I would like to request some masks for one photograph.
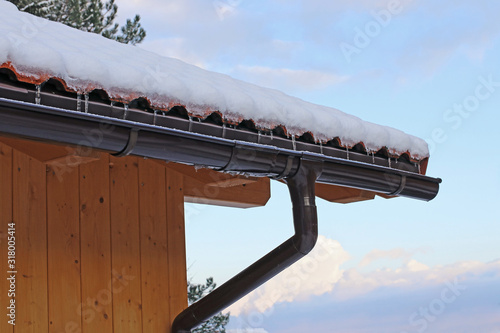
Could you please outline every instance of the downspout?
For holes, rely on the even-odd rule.
[[[0,98],[0,133],[42,141],[71,144],[116,152],[115,156],[135,155],[208,167],[221,171],[241,173],[262,177],[283,178],[288,186],[292,202],[295,234],[281,245],[202,299],[179,314],[174,320],[172,332],[176,333],[189,332],[197,326],[275,276],[311,251],[317,239],[317,216],[315,202],[315,182],[358,188],[394,196],[401,196],[424,200],[432,200],[437,194],[441,180],[399,169],[372,164],[365,161],[353,161],[303,150],[297,151],[265,144],[254,143],[189,132],[179,129],[164,127],[112,117]]]
[[[301,159],[297,172],[293,175],[284,179],[289,189],[293,208],[293,218],[295,234],[272,251],[216,289],[211,293],[181,312],[175,319],[172,326],[172,333],[188,333],[203,322],[226,308],[290,266],[309,253],[316,243],[318,235],[317,214],[315,202],[315,183],[322,171],[322,162]]]

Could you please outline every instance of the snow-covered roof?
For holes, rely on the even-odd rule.
[[[183,105],[192,116],[205,117],[217,110],[229,122],[238,123],[244,119],[252,120],[258,128],[272,129],[280,125],[286,128],[288,133],[299,136],[307,132],[311,133],[315,140],[326,142],[336,138],[343,147],[351,147],[361,142],[369,152],[376,152],[385,147],[393,154],[398,156],[406,152],[412,159],[421,160],[429,156],[428,147],[424,140],[395,129],[364,121],[334,108],[313,104],[273,89],[265,88],[238,80],[226,75],[205,70],[176,59],[161,56],[135,46],[122,44],[91,33],[84,32],[19,11],[12,3],[0,0],[0,67],[12,68],[21,80],[40,83],[50,78],[63,80],[67,88],[84,94],[95,89],[104,89],[112,99],[126,102],[139,97],[147,98],[153,108],[165,110],[177,105]]]

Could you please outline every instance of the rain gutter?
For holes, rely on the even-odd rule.
[[[400,196],[429,201],[437,195],[441,179],[399,169],[329,156],[317,153],[280,148],[274,146],[223,138],[110,117],[0,98],[0,133],[8,135],[43,141],[75,145],[114,152],[117,156],[134,155],[181,163],[202,166],[220,171],[246,174],[259,177],[286,178],[296,173],[303,158],[323,164],[323,171],[318,175],[317,182],[361,189],[388,195]]]
[[[272,251],[205,297],[188,307],[175,318],[172,333],[186,333],[278,274],[311,251],[317,240],[317,215],[315,203],[315,183],[319,182],[362,189],[395,196],[401,196],[428,201],[433,199],[437,194],[441,180],[408,171],[334,157],[316,153],[279,148],[274,146],[222,138],[105,116],[0,98],[0,133],[17,137],[82,146],[114,152],[116,156],[134,155],[207,167],[220,171],[283,179],[287,183],[293,206],[294,235]]]

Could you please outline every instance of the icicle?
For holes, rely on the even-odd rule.
[[[375,164],[375,155],[373,151],[371,152],[372,158],[372,163]]]
[[[419,163],[414,163],[417,164],[418,168],[418,171],[420,175],[421,173],[421,164]]]
[[[87,94],[85,94],[85,113],[88,113],[89,107],[89,95]]]
[[[260,145],[262,133],[260,132],[262,131],[258,131],[258,142]]]
[[[35,103],[39,105],[41,102],[41,85],[36,85],[36,92]]]
[[[222,131],[222,138],[225,138],[226,132],[226,123],[223,123],[222,128],[223,126]]]
[[[124,112],[123,119],[127,119],[126,118],[128,114],[128,104],[124,104]]]
[[[319,141],[320,149],[320,153],[323,154],[324,154],[323,151],[323,146],[322,141]]]
[[[193,121],[192,116],[188,116],[189,118],[189,124],[188,131],[191,132],[192,128],[192,123]]]
[[[271,142],[273,139],[273,131],[270,132]]]
[[[154,111],[153,125],[156,125],[157,113],[159,111],[155,110]]]
[[[292,135],[292,140],[293,150],[296,150],[296,146],[295,135]]]
[[[81,94],[79,93],[77,93],[77,111],[80,112],[81,112]]]
[[[347,160],[351,159],[349,157],[349,150],[348,146],[346,146],[347,158]]]
[[[388,160],[389,168],[391,168],[391,159],[389,156]]]

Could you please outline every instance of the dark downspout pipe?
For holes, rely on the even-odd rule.
[[[322,164],[306,160],[301,160],[299,169],[295,175],[285,179],[289,190],[293,207],[293,215],[295,234],[289,239],[269,253],[203,298],[190,306],[178,315],[175,319],[172,326],[172,333],[188,333],[203,322],[226,308],[290,266],[310,252],[316,243],[318,235],[317,214],[315,202],[315,183],[321,172]]]

